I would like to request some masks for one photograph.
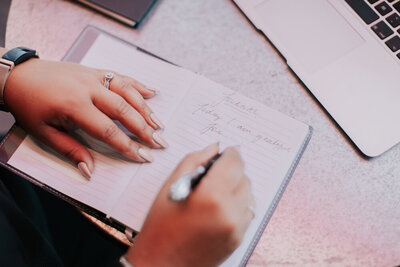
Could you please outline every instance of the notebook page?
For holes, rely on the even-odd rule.
[[[157,159],[153,164],[142,166],[127,188],[115,210],[111,211],[111,215],[136,230],[140,229],[154,198],[165,180],[179,161],[188,153],[202,148],[216,141],[220,141],[222,147],[231,146],[238,147],[245,162],[245,171],[252,183],[252,188],[256,201],[256,215],[249,228],[241,246],[223,266],[232,266],[237,265],[243,257],[263,218],[305,139],[309,130],[308,126],[262,105],[200,76],[192,74],[195,84],[180,106],[165,135],[170,142],[170,146],[166,151],[155,154]]]
[[[55,153],[42,148],[27,136],[7,163],[27,173],[53,188],[107,214],[119,196],[136,172],[140,165],[123,159],[114,151],[104,144],[95,140],[78,129],[77,133],[92,150],[95,161],[95,168],[90,181],[84,179],[75,166],[58,157]],[[167,126],[169,118],[174,111],[174,107],[179,103],[187,90],[189,85],[186,70],[171,65],[141,52],[128,45],[108,36],[100,35],[82,60],[81,64],[97,68],[112,69],[119,73],[133,77],[150,87],[156,88],[159,92],[155,97],[146,101]]]

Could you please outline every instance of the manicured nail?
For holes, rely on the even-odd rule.
[[[154,95],[158,95],[159,93],[159,91],[155,89],[147,87],[146,88],[147,90],[152,91]]]
[[[86,163],[85,162],[81,162],[78,164],[78,168],[83,176],[89,180],[90,180],[91,176],[90,170],[89,169]]]
[[[153,140],[164,148],[168,148],[169,145],[168,144],[157,132],[154,132],[153,135]]]
[[[138,153],[140,156],[141,157],[148,162],[152,162],[154,159],[150,152],[150,150],[148,149],[143,148],[139,148],[138,151]]]
[[[151,113],[150,116],[151,119],[160,129],[164,129],[165,127],[164,125],[158,117],[153,113]]]
[[[210,145],[209,145],[202,150],[207,151],[211,150],[213,151],[215,150],[219,150],[219,148],[220,142],[215,142],[217,143],[214,143]]]

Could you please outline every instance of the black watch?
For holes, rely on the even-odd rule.
[[[18,47],[8,51],[8,52],[4,54],[0,60],[0,110],[6,110],[4,99],[4,90],[7,79],[13,67],[31,58],[37,58],[38,56],[37,51],[28,48],[22,47]]]

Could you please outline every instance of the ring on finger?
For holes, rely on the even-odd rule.
[[[112,72],[107,72],[104,76],[104,82],[103,84],[105,88],[109,89],[109,86],[111,81],[115,76],[116,75]]]

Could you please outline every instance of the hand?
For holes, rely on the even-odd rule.
[[[236,149],[232,148],[226,149],[220,158],[215,162],[206,175],[188,198],[183,202],[172,202],[168,197],[170,186],[177,178],[193,170],[200,165],[205,163],[218,153],[218,145],[214,144],[199,152],[194,153],[186,157],[178,166],[167,181],[156,198],[143,226],[141,231],[135,239],[133,245],[129,250],[126,257],[133,264],[140,267],[151,266],[177,267],[184,266],[216,266],[229,256],[240,243],[245,232],[254,215],[249,209],[249,205],[254,206],[254,200],[250,188],[250,182],[243,172],[244,167],[242,159]]]
[[[154,96],[155,92],[129,77],[117,75],[110,81],[110,91],[103,86],[105,70],[98,70],[82,66],[78,64],[46,61],[38,59],[31,59],[14,68],[7,81],[4,93],[5,104],[15,117],[17,122],[29,133],[42,142],[68,158],[77,165],[84,175],[89,177],[94,168],[93,159],[87,148],[67,134],[76,125],[92,136],[106,143],[128,158],[139,162],[152,161],[152,157],[149,148],[132,140],[111,120],[114,119],[119,121],[149,147],[156,149],[169,146],[155,130],[164,126],[147,105],[144,99]]]

